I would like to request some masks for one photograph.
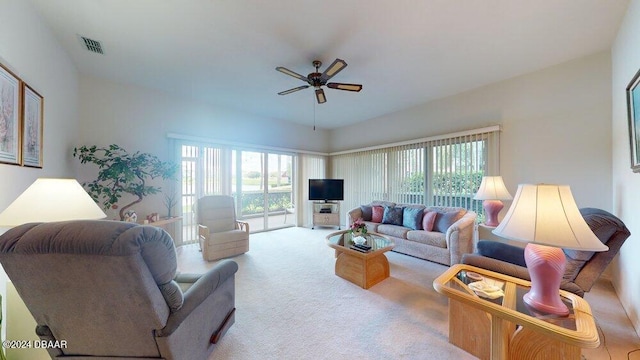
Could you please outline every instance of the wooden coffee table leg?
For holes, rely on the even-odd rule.
[[[367,289],[381,281],[389,277],[390,273],[388,260],[385,255],[381,253],[365,257],[358,257],[342,252],[337,257],[335,265],[335,274],[365,289]]]

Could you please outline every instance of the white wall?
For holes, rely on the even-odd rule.
[[[578,205],[582,207],[595,207],[611,210],[611,78],[610,54],[603,52],[453,96],[434,101],[406,110],[333,131],[331,135],[331,151],[335,151],[431,136],[499,124],[503,130],[501,137],[501,173],[509,190],[513,195],[519,183],[554,183],[570,185]],[[366,136],[352,137],[358,128],[367,128]]]
[[[76,145],[94,145],[103,146],[115,143],[132,152],[136,151],[149,152],[165,160],[171,159],[171,151],[167,133],[174,133],[201,138],[282,148],[325,152],[328,146],[328,131],[276,120],[259,118],[240,113],[217,108],[207,104],[173,97],[163,92],[108,81],[86,76],[80,76],[80,98],[81,140]],[[153,195],[135,207],[139,217],[154,212],[165,214],[161,195]],[[95,171],[91,173],[92,165],[78,165],[77,170],[80,178],[84,181],[95,179]],[[116,212],[111,212],[108,216],[113,217]]]
[[[625,90],[629,82],[640,67],[640,46],[637,35],[640,31],[640,0],[631,0],[625,18],[620,28],[615,42],[612,48],[612,127],[613,205],[614,211],[625,223],[631,232],[631,237],[625,242],[615,263],[614,261],[613,282],[619,297],[637,331],[640,335],[640,276],[640,263],[637,258],[640,253],[640,216],[640,174],[633,173],[630,168],[630,157],[628,123]]]
[[[76,69],[50,32],[43,24],[27,2],[20,0],[0,0],[0,61],[31,86],[44,97],[44,169],[24,168],[19,166],[0,164],[0,212],[7,206],[38,177],[74,177],[74,172],[70,156],[75,140],[78,136],[78,79]],[[6,274],[0,270],[0,293],[3,297],[3,315],[10,316],[6,311]],[[6,322],[3,322],[3,339],[5,328]]]

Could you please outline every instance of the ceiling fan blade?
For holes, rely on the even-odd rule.
[[[305,85],[283,91],[278,93],[278,95],[286,95],[291,93],[294,92],[305,89],[309,87],[309,85]]]
[[[350,91],[358,92],[362,89],[362,85],[358,84],[337,83],[327,83],[326,86],[330,88],[335,89]]]
[[[288,75],[299,79],[306,82],[310,81],[308,79],[308,78],[295,72],[283,67],[276,67],[276,70],[283,73]]]
[[[322,104],[326,102],[326,98],[324,92],[321,88],[319,88],[315,90],[316,97],[319,104]]]
[[[327,81],[334,76],[339,72],[344,69],[347,65],[347,63],[343,60],[338,58],[322,73],[320,78],[322,82],[326,82]]]

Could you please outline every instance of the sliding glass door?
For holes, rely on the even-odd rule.
[[[236,194],[237,206],[240,210],[238,216],[244,221],[249,222],[251,231],[260,231],[295,225],[294,195],[292,179],[293,165],[293,156],[285,154],[237,150],[233,152],[233,161],[235,165],[232,170],[232,193]]]
[[[184,230],[183,238],[186,243],[197,242],[197,199],[203,196],[220,194],[233,196],[235,200],[237,219],[249,222],[251,232],[296,225],[294,198],[294,158],[292,154],[236,149],[224,146],[182,144],[180,148],[181,162],[181,204]]]

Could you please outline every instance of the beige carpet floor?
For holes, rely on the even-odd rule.
[[[215,349],[210,359],[475,359],[471,355],[448,343],[447,298],[434,291],[432,281],[447,268],[438,264],[391,252],[387,253],[391,268],[391,277],[365,291],[353,284],[334,275],[334,251],[325,244],[324,237],[334,230],[323,229],[290,228],[251,235],[251,249],[248,253],[232,258],[240,265],[236,278],[236,322]],[[629,352],[640,347],[640,343],[609,282],[600,281],[586,297],[593,309],[601,334],[601,348],[583,351],[583,359],[626,359]],[[196,245],[188,245],[178,249],[179,270],[183,272],[202,272],[214,264],[203,261]],[[639,351],[630,355],[629,359],[640,359]]]

